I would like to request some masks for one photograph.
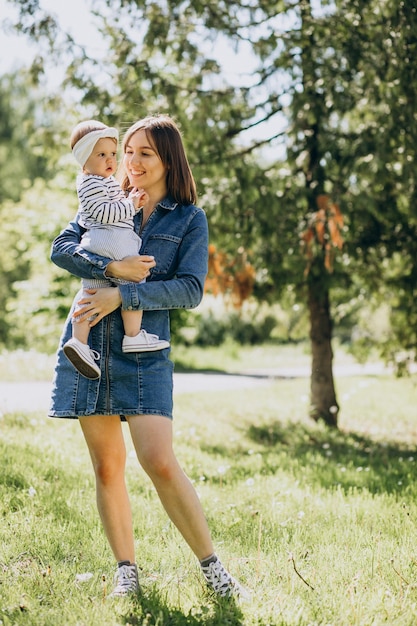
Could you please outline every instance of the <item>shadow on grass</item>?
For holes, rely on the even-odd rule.
[[[274,421],[263,425],[250,425],[242,434],[257,447],[250,453],[259,452],[261,456],[261,466],[256,466],[256,471],[262,476],[271,476],[280,472],[289,472],[297,479],[328,488],[338,487],[346,491],[354,489],[365,489],[371,493],[396,493],[400,494],[406,490],[417,489],[417,454],[415,446],[392,442],[379,441],[363,434],[326,429],[314,423],[310,426],[293,422]],[[202,441],[201,448],[207,454],[224,458],[230,466],[226,477],[215,474],[205,476],[212,484],[234,481],[243,481],[253,476],[254,464],[246,446],[239,445],[233,448],[228,444],[211,445]]]
[[[137,609],[131,610],[123,616],[124,624],[132,626],[154,626],[158,625],[169,626],[243,626],[244,622],[242,612],[239,606],[233,600],[225,599],[213,599],[211,603],[202,604],[197,609],[191,610],[187,615],[179,609],[168,607],[162,596],[155,588],[151,593],[148,593],[144,596],[137,599]]]
[[[277,421],[262,426],[250,425],[247,432],[249,439],[263,447],[263,474],[272,474],[282,467],[282,456],[286,457],[289,468],[298,468],[302,476],[327,488],[337,486],[347,491],[353,488],[366,489],[372,493],[391,492],[400,492],[414,485],[417,475],[417,456],[415,446],[392,442],[377,441],[368,436],[361,434],[331,430],[314,425],[308,426],[291,422],[285,423]]]

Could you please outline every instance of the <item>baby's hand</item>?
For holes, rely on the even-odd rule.
[[[143,189],[133,188],[129,194],[129,199],[133,202],[134,206],[137,211],[141,209],[146,203],[149,199],[149,196]]]

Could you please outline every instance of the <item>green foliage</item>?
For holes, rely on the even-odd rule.
[[[68,196],[68,181],[65,175],[55,176],[58,161],[62,154],[67,155],[69,151],[67,135],[69,131],[68,124],[73,114],[66,116],[66,109],[60,97],[45,93],[39,85],[35,85],[28,71],[22,70],[15,74],[2,76],[0,80],[1,141],[0,154],[0,213],[2,224],[0,236],[0,284],[2,295],[2,308],[0,312],[0,345],[11,347],[23,346],[51,350],[55,349],[64,312],[70,304],[69,293],[75,282],[55,269],[49,261],[49,252],[52,239],[74,214],[76,209],[75,190]],[[70,173],[65,158],[57,168],[75,177],[75,167]],[[54,175],[53,182],[48,179],[53,171]],[[60,123],[65,117],[65,124]]]
[[[244,346],[268,344],[273,345],[304,341],[308,339],[308,322],[305,309],[299,305],[292,303],[291,298],[287,298],[279,305],[270,306],[266,304],[261,304],[253,298],[245,302],[240,309],[230,307],[223,298],[207,295],[198,309],[181,315],[182,323],[178,324],[178,316],[174,315],[172,326],[174,327],[174,344],[194,345],[202,347],[217,346],[233,343],[237,345]]]
[[[194,341],[197,346],[219,346],[229,339],[236,341],[239,345],[254,345],[267,342],[271,338],[271,334],[275,327],[277,322],[275,318],[271,315],[267,315],[263,318],[259,317],[251,320],[246,319],[240,315],[235,313],[225,317],[218,318],[211,314],[200,318],[198,322],[196,335]]]
[[[14,270],[7,275],[8,283],[4,291],[4,306],[1,319],[7,330],[2,339],[5,345],[11,347],[21,346],[35,348],[48,352],[56,349],[62,324],[69,310],[70,305],[79,285],[79,281],[53,266],[49,259],[52,240],[74,215],[76,211],[76,193],[68,188],[68,182],[61,176],[54,180],[54,192],[42,180],[37,180],[30,190],[24,193],[20,202],[14,205],[10,202],[3,205],[4,223],[1,259],[8,259]],[[3,275],[6,275],[7,268],[3,268]]]
[[[58,123],[59,99],[52,96],[45,97],[45,91],[34,85],[28,72],[22,70],[12,75],[4,75],[0,77],[0,204],[8,199],[18,201],[24,192],[37,178],[48,179],[56,163],[56,156],[59,151],[55,145],[59,130]]]

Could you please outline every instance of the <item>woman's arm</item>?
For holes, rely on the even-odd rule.
[[[85,289],[77,303],[77,307],[73,314],[73,318],[78,321],[83,321],[87,318],[93,318],[89,323],[90,328],[94,326],[105,317],[121,306],[121,296],[118,288],[110,287],[106,287],[95,290],[93,289]]]
[[[74,221],[70,222],[66,229],[61,232],[52,243],[51,254],[51,259],[56,265],[81,278],[92,279],[109,279],[109,277],[118,277],[130,281],[139,282],[148,276],[150,270],[155,264],[153,258],[148,256],[139,256],[128,257],[122,261],[117,261],[89,252],[80,246],[81,237],[86,230],[78,224],[78,214]]]
[[[151,275],[150,280],[140,284],[119,285],[123,309],[132,310],[140,309],[149,311],[165,309],[194,308],[200,303],[203,295],[208,263],[208,228],[206,214],[199,209],[194,215],[179,246],[175,274],[167,280],[153,280]],[[158,269],[158,259],[156,258],[156,269]],[[109,274],[112,268],[108,268]]]
[[[105,271],[111,260],[83,249],[80,245],[82,234],[86,231],[78,224],[78,214],[74,221],[70,222],[68,226],[56,237],[52,244],[51,251],[51,259],[56,265],[81,278],[92,279],[106,279]]]

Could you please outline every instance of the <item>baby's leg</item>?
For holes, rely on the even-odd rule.
[[[142,310],[122,310],[121,313],[124,326],[124,331],[126,336],[131,337],[135,337],[140,333],[141,329],[143,313]]]
[[[89,323],[92,318],[89,318],[79,321],[72,320],[72,337],[64,344],[63,349],[65,355],[79,373],[85,377],[92,380],[100,378],[101,372],[99,365],[96,362],[100,357],[99,353],[92,349],[88,344],[90,329]],[[75,298],[79,298],[79,293]]]
[[[141,329],[142,319],[142,311],[129,311],[123,310],[121,313],[124,325],[125,334],[122,345],[122,351],[125,353],[139,352],[158,351],[169,347],[169,342],[165,340],[161,340],[158,336],[147,332],[143,329]]]
[[[90,330],[89,321],[90,320],[86,319],[82,321],[74,321],[73,319],[72,326],[72,336],[80,341],[84,344],[88,343],[89,334]]]

